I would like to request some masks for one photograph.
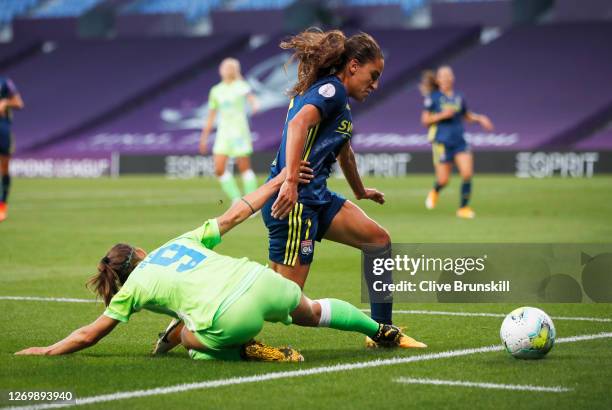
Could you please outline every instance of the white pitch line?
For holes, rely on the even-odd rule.
[[[394,310],[393,314],[418,314],[429,315],[452,316],[475,317],[505,317],[505,314],[497,313],[465,312],[440,311],[420,310]],[[0,300],[15,300],[34,301],[57,302],[84,303],[102,303],[102,300],[90,299],[68,298],[40,297],[32,296],[0,296]],[[553,316],[552,319],[557,320],[583,321],[602,322],[612,322],[612,319],[608,318],[586,317],[575,317]],[[369,309],[360,309],[365,312],[369,312]]]
[[[142,390],[119,392],[76,399],[76,403],[58,404],[43,404],[30,406],[1,408],[0,410],[40,410],[54,408],[68,407],[135,398],[169,394],[188,391],[214,388],[232,385],[261,382],[279,379],[295,378],[320,374],[334,373],[353,370],[441,359],[505,350],[500,344],[476,348],[455,350],[404,357],[399,357],[361,362],[315,367],[308,369],[279,372],[274,372],[250,376],[221,379]],[[607,338],[612,338],[612,332],[586,335],[579,335],[571,337],[557,339],[556,343],[566,343]]]
[[[505,317],[507,314],[495,313],[467,312],[440,311],[420,310],[394,310],[393,314],[418,314],[429,315],[452,316],[475,317]],[[612,322],[612,318],[583,317],[576,317],[554,316],[551,319],[558,320],[589,321],[596,322]],[[360,309],[365,312],[370,312],[370,309]]]
[[[554,392],[558,393],[571,391],[574,389],[571,389],[559,386],[550,386],[518,385],[487,383],[473,382],[446,380],[422,378],[408,378],[402,377],[395,380],[395,382],[407,384],[437,385],[444,386],[450,386],[473,387],[488,389],[495,389],[542,392]]]

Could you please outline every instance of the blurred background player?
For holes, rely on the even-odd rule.
[[[12,114],[12,109],[22,109],[24,105],[23,101],[15,85],[10,79],[0,76],[0,169],[2,189],[0,199],[0,222],[4,221],[7,217],[8,208],[7,204],[11,180],[9,172],[9,168],[10,158],[14,149],[14,143],[11,130]]]
[[[319,30],[307,30],[281,43],[281,48],[295,51],[293,56],[298,62],[298,81],[294,87],[284,127],[282,141],[271,167],[270,178],[274,178],[286,169],[286,176],[277,196],[270,198],[262,210],[264,222],[269,232],[269,258],[273,269],[304,287],[314,255],[315,240],[320,242],[323,238],[361,249],[366,244],[375,245],[377,249],[373,251],[381,257],[389,253],[391,241],[387,230],[365,214],[361,208],[327,188],[327,180],[331,173],[333,164],[337,161],[357,200],[365,199],[384,204],[384,194],[373,188],[365,188],[358,171],[354,154],[350,142],[353,128],[349,97],[362,102],[377,88],[384,66],[383,54],[377,42],[368,34],[360,33],[347,38],[340,30],[323,32]],[[392,324],[392,305],[390,297],[384,299],[386,303],[375,303],[374,299],[385,295],[370,295],[371,317],[379,323]],[[308,161],[314,171],[314,180],[308,185],[298,185],[300,160]],[[371,340],[366,340],[368,346],[375,347]]]
[[[208,139],[218,114],[217,130],[213,149],[215,173],[223,190],[233,203],[241,197],[241,193],[231,170],[227,169],[228,158],[235,159],[238,169],[241,174],[245,193],[253,192],[257,187],[256,176],[251,168],[250,157],[253,151],[249,125],[247,117],[246,105],[247,101],[250,106],[252,115],[258,111],[258,102],[249,85],[243,78],[239,61],[233,58],[226,58],[220,63],[219,72],[222,81],[210,89],[208,104],[208,116],[201,135],[200,146],[200,154],[208,154]]]
[[[478,123],[485,131],[493,131],[493,125],[487,116],[469,111],[465,100],[461,93],[454,92],[454,74],[450,66],[442,66],[437,70],[434,83],[431,72],[424,72],[420,88],[425,95],[424,110],[421,116],[422,125],[429,127],[428,138],[432,143],[433,159],[435,171],[435,179],[434,187],[429,193],[426,200],[426,209],[434,209],[437,203],[439,194],[443,187],[447,185],[454,165],[455,163],[462,179],[460,205],[457,211],[457,217],[470,219],[475,217],[475,213],[469,205],[472,188],[473,162],[473,155],[464,137],[464,130],[463,121]]]

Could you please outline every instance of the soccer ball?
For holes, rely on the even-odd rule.
[[[539,309],[531,307],[520,307],[507,315],[502,324],[500,331],[500,336],[503,344],[508,352],[516,358],[525,359],[539,359],[545,356],[552,348],[555,340],[556,333],[554,325],[550,317],[543,311]]]

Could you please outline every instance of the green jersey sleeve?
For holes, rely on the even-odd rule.
[[[140,309],[136,306],[140,306],[138,298],[138,293],[135,288],[131,286],[126,283],[112,299],[104,313],[104,315],[121,322],[127,322],[132,314]]]
[[[209,219],[201,226],[190,233],[192,235],[207,248],[212,250],[216,246],[222,241],[217,220],[215,219]]]
[[[218,100],[216,96],[215,88],[213,87],[209,93],[208,105],[208,109],[218,109],[219,105]]]

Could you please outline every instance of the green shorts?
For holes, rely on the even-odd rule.
[[[301,289],[297,284],[266,267],[247,291],[221,313],[218,317],[214,318],[211,328],[194,332],[199,341],[206,346],[207,350],[218,351],[226,349],[236,348],[254,338],[262,329],[264,322],[280,322],[288,325],[292,323],[291,314],[299,305],[302,293]],[[191,356],[198,359],[208,359],[217,357],[196,357],[198,352],[192,351]],[[203,356],[208,356],[204,352]]]
[[[218,133],[213,146],[213,155],[224,155],[233,158],[250,156],[253,151],[250,134],[248,130],[245,130],[238,135],[233,135],[226,133]]]

